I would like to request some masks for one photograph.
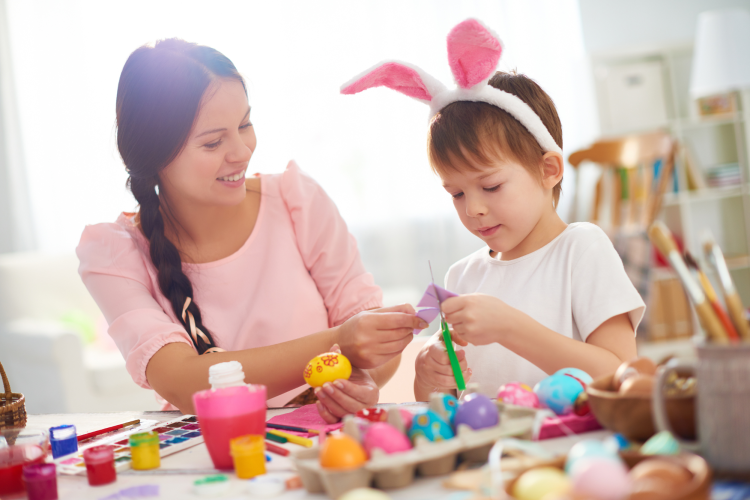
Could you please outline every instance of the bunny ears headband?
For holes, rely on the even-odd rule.
[[[447,105],[457,101],[485,102],[500,108],[509,113],[531,133],[545,152],[563,153],[537,114],[517,96],[490,86],[488,82],[495,70],[502,53],[503,45],[496,35],[476,19],[467,19],[454,27],[448,35],[447,44],[449,64],[457,85],[456,89],[449,89],[436,79],[416,66],[394,61],[383,62],[357,76],[342,86],[341,94],[355,94],[372,87],[385,86],[422,102],[430,106],[430,119]]]

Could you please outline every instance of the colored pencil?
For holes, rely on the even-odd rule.
[[[267,440],[274,441],[274,442],[283,443],[281,444],[288,442],[288,439],[285,437],[276,435],[269,432],[268,433],[267,431],[265,436]]]
[[[740,337],[726,312],[720,303],[717,295],[709,280],[697,262],[690,253],[689,251],[685,251],[684,256],[688,268],[693,270],[702,286],[707,298],[711,304],[716,314],[723,326],[730,339],[739,341]]]
[[[308,448],[313,446],[312,440],[302,437],[294,435],[289,434],[281,431],[272,429],[266,432],[286,438],[290,443],[297,444]]]
[[[80,441],[116,430],[126,427],[139,424],[141,420],[137,419],[132,421],[131,421],[98,430],[83,434],[77,436],[77,440]]]
[[[319,434],[322,433],[318,430],[313,429],[309,429],[301,427],[287,425],[275,424],[267,422],[266,427],[273,429],[286,430],[298,432],[308,433],[315,434]]]
[[[266,440],[265,444],[266,450],[273,453],[283,456],[288,456],[290,453],[290,451],[282,447],[276,445]]]

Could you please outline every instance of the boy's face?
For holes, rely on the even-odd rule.
[[[510,159],[497,160],[490,166],[473,165],[477,171],[466,169],[447,171],[440,174],[443,185],[447,192],[452,195],[454,205],[462,222],[467,229],[487,243],[491,250],[503,253],[504,260],[523,255],[521,249],[514,251],[527,237],[539,222],[547,208],[551,206],[551,200],[541,183],[526,168]]]

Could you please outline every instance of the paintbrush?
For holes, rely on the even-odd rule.
[[[648,234],[651,241],[668,261],[676,273],[694,306],[700,322],[704,330],[712,341],[721,344],[728,344],[728,336],[707,299],[700,285],[694,280],[689,271],[668,228],[660,221],[656,221],[649,227]]]
[[[685,251],[684,256],[685,261],[689,269],[693,270],[694,274],[702,286],[707,299],[710,303],[730,339],[734,341],[739,341],[740,337],[726,312],[720,303],[717,295],[707,276],[702,270],[698,263],[692,256],[689,251]]]
[[[703,247],[704,253],[708,261],[713,267],[719,279],[719,283],[722,289],[726,305],[731,319],[736,329],[744,341],[750,340],[750,327],[745,317],[743,305],[732,279],[722,252],[720,248],[715,242],[710,232],[705,232],[703,238]]]

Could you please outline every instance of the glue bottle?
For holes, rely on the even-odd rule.
[[[229,361],[220,363],[210,366],[209,371],[209,382],[213,390],[230,387],[242,386],[246,385],[244,371],[241,363],[237,361]]]

